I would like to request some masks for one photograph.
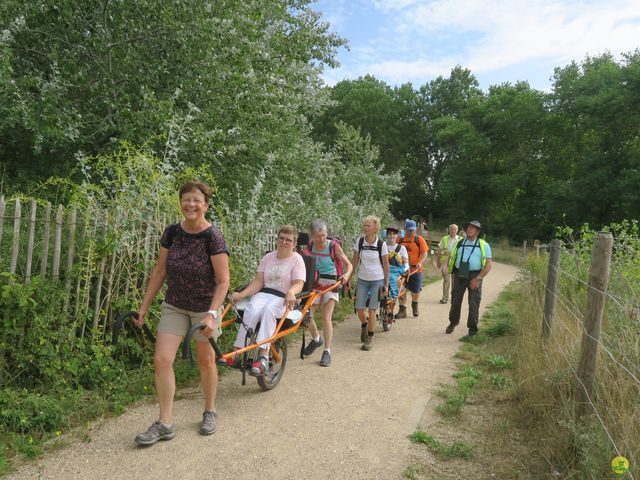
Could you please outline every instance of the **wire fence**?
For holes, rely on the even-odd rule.
[[[559,243],[552,244],[546,280],[540,274],[532,276],[538,289],[544,293],[543,335],[544,345],[557,353],[564,367],[570,371],[574,380],[577,418],[592,413],[608,439],[612,449],[616,454],[632,458],[638,455],[638,437],[640,433],[637,408],[640,394],[640,297],[633,279],[640,279],[640,266],[633,256],[617,256],[612,260],[611,252],[621,247],[611,235],[598,234],[595,239],[590,261],[585,261],[584,256],[576,256],[576,248],[564,249],[554,257],[553,247],[561,249]],[[616,396],[629,411],[620,412],[621,403],[613,404],[611,398]],[[630,238],[624,237],[624,246],[629,247]],[[609,242],[608,254],[602,246]],[[630,436],[619,433],[631,430]],[[559,308],[558,314],[554,314],[556,303]],[[627,478],[635,478],[630,470]]]

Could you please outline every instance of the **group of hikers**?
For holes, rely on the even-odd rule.
[[[381,223],[377,216],[367,216],[363,222],[363,235],[354,242],[351,261],[337,240],[329,238],[325,221],[316,220],[311,223],[309,244],[298,247],[298,231],[291,225],[285,225],[278,230],[276,249],[262,257],[252,281],[243,289],[230,295],[233,303],[249,297],[233,348],[237,350],[244,346],[247,331],[257,329],[257,344],[270,339],[275,332],[278,319],[297,304],[296,295],[302,291],[307,275],[303,254],[315,257],[318,274],[316,288],[322,288],[340,281],[347,283],[357,267],[355,307],[361,326],[360,339],[362,351],[373,349],[377,312],[381,299],[390,296],[398,299],[399,309],[396,318],[407,317],[406,290],[411,294],[411,315],[419,317],[419,299],[423,281],[423,268],[429,249],[427,242],[417,231],[417,222],[406,219],[403,238],[399,237],[400,230],[392,225],[386,229],[386,241],[380,237]],[[166,227],[161,237],[158,261],[150,277],[144,297],[134,322],[141,328],[152,302],[166,280],[167,288],[157,329],[154,357],[154,379],[159,405],[159,418],[144,432],[137,435],[134,442],[145,446],[173,438],[177,432],[173,419],[173,401],[176,389],[173,365],[179,346],[192,325],[202,324],[203,328],[195,333],[197,360],[205,403],[199,434],[212,435],[218,427],[215,406],[218,378],[215,353],[208,341],[209,336],[215,339],[221,334],[221,312],[230,284],[228,250],[223,234],[206,220],[205,215],[211,201],[211,188],[202,182],[193,181],[183,184],[178,193],[183,221]],[[468,290],[469,314],[467,325],[471,336],[477,333],[482,280],[491,268],[491,251],[488,243],[479,237],[483,227],[475,220],[465,225],[466,238],[458,238],[456,225],[449,226],[449,235],[440,241],[437,263],[444,278],[442,303],[447,303],[451,287],[451,306],[446,333],[451,333],[458,324],[464,294]],[[322,305],[322,338],[313,320],[308,324],[312,339],[302,353],[307,357],[323,346],[320,366],[330,366],[333,334],[332,313],[340,297],[334,289],[318,297],[311,308],[312,318],[318,306]],[[251,365],[250,374],[259,376],[267,374],[269,367],[269,342],[260,345],[255,361]],[[218,363],[236,367],[240,356],[236,355]]]

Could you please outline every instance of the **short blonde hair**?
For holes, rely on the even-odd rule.
[[[376,232],[380,231],[381,226],[381,222],[379,217],[372,215],[368,215],[370,216],[365,217],[363,221],[363,224],[367,222],[372,222],[376,228]]]

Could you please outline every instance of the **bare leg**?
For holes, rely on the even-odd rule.
[[[313,339],[319,336],[319,332],[315,322],[315,320],[309,322],[309,332]],[[317,310],[317,305],[311,305],[310,309],[311,313],[311,318],[313,319],[315,318],[315,314]]]
[[[218,374],[215,362],[215,353],[211,345],[207,342],[196,342],[197,359],[199,368],[202,388],[205,399],[205,410],[214,411],[218,380]]]
[[[156,344],[154,356],[154,367],[155,369],[154,378],[157,395],[160,408],[160,421],[167,425],[172,423],[172,417],[173,401],[175,393],[175,378],[173,366],[177,350],[182,342],[182,337],[165,333],[158,333],[156,340]]]
[[[336,304],[336,300],[329,300],[323,307],[323,326],[324,348],[326,350],[330,349],[331,347],[333,332],[332,319],[332,315]]]
[[[376,322],[376,310],[374,309],[369,309],[368,312],[369,313],[368,320],[368,332],[375,332]]]

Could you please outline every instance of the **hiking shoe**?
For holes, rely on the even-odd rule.
[[[213,411],[208,411],[203,412],[203,419],[199,431],[200,435],[210,435],[216,432],[217,428],[217,412]]]
[[[323,345],[323,339],[320,337],[319,341],[317,343],[313,338],[311,341],[305,348],[303,352],[304,357],[305,356],[309,356],[313,354],[317,348]]]
[[[416,317],[419,315],[418,308],[418,302],[413,302],[412,300],[412,312],[414,317]]]
[[[361,327],[360,341],[363,343],[366,341],[368,334],[368,325],[363,326],[365,327]]]
[[[399,306],[399,311],[396,315],[395,317],[398,318],[405,318],[407,317],[406,310],[406,306],[402,305]]]
[[[468,334],[469,337],[472,337],[476,335],[478,331],[474,329],[469,329]]]
[[[330,366],[331,360],[331,356],[329,351],[324,350],[321,358],[320,363],[321,366],[326,367]]]
[[[135,442],[140,445],[147,446],[152,445],[161,440],[170,440],[175,437],[176,429],[175,424],[173,424],[166,426],[158,420],[156,421],[143,433],[138,434],[135,439]]]
[[[361,348],[364,351],[368,351],[372,350],[373,346],[373,340],[374,336],[367,336],[367,337]]]
[[[266,374],[268,367],[268,358],[261,356],[257,360],[253,362],[251,366],[250,373],[255,376],[262,376]]]
[[[456,326],[455,324],[451,323],[446,327],[445,333],[450,334],[453,332]]]
[[[440,304],[444,304],[448,303],[448,299],[444,299],[444,298],[439,301]]]

